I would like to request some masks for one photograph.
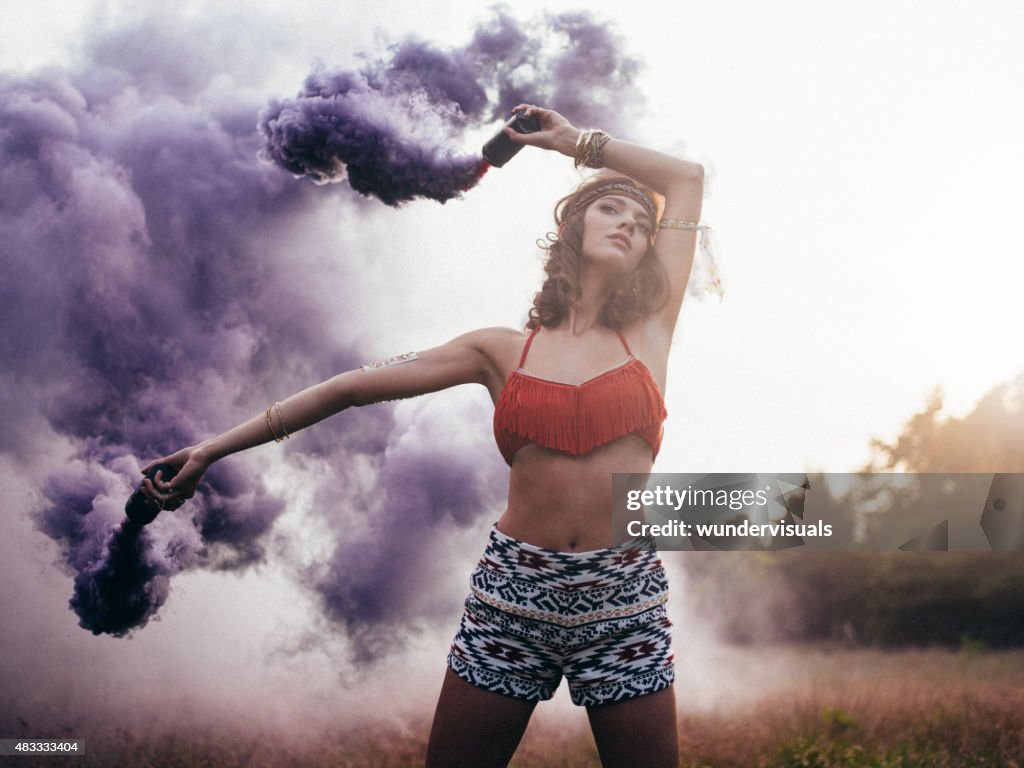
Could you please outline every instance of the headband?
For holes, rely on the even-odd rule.
[[[575,214],[581,211],[595,199],[604,195],[620,194],[630,197],[642,205],[648,215],[653,226],[657,220],[656,207],[651,196],[632,184],[621,182],[607,182],[596,186],[582,194],[573,207],[571,213]]]

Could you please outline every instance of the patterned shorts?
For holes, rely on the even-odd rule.
[[[457,676],[478,687],[529,701],[550,700],[564,675],[568,680],[573,703],[584,706],[616,702],[662,690],[675,682],[669,622],[665,609],[668,593],[666,576],[655,549],[633,543],[607,549],[576,553],[554,551],[514,540],[493,527],[487,549],[471,577],[471,592],[447,662]]]

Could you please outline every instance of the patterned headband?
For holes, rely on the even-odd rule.
[[[622,182],[610,182],[601,184],[587,191],[577,200],[572,209],[572,215],[581,211],[594,200],[602,196],[617,194],[625,195],[635,200],[643,206],[650,219],[652,226],[657,219],[656,207],[652,198],[646,193],[634,185]]]

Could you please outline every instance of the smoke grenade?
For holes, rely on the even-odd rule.
[[[161,505],[155,500],[146,495],[140,486],[131,495],[125,505],[125,513],[129,520],[137,526],[144,526],[152,522],[163,509],[177,508],[180,504],[174,507],[168,507]],[[155,483],[157,474],[160,473],[162,481],[169,482],[177,473],[178,469],[164,462],[151,467],[144,475]]]
[[[482,151],[484,157],[491,166],[502,167],[521,150],[523,145],[513,142],[505,132],[503,128],[484,145]],[[527,117],[523,112],[517,112],[505,126],[523,134],[537,132],[541,128],[539,119],[535,116]]]

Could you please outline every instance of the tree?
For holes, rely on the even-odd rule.
[[[794,551],[750,553],[694,553],[684,558],[698,605],[706,604],[708,613],[726,639],[739,642],[766,640],[831,640],[882,645],[958,644],[970,640],[1000,646],[1024,644],[1024,554],[1017,552],[841,552],[817,553]],[[1023,373],[1013,381],[993,387],[965,417],[943,416],[943,395],[936,389],[891,444],[875,438],[871,443],[875,455],[865,472],[958,473],[1024,473],[1024,377]],[[921,490],[910,487],[885,501],[888,514],[902,514],[922,500],[908,498]],[[876,492],[869,479],[840,502],[870,506]]]

